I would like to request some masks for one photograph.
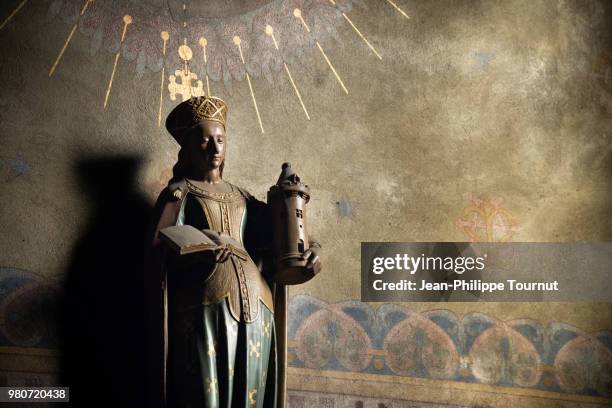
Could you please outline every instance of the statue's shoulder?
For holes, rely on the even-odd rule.
[[[189,189],[186,179],[183,178],[169,183],[167,189],[169,196],[172,200],[181,200]]]
[[[253,197],[247,190],[243,188],[232,183],[226,181],[232,188],[236,190],[248,201],[252,199]]]
[[[167,185],[160,193],[156,201],[154,208],[155,219],[162,223],[166,226],[170,225],[168,220],[174,221],[180,209],[181,200],[176,197],[171,189]]]

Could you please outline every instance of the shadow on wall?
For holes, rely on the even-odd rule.
[[[135,178],[140,161],[137,157],[124,156],[120,157],[100,157],[79,161],[74,168],[94,211],[89,225],[73,250],[60,309],[61,385],[70,386],[71,402],[76,406],[115,406],[119,400],[123,406],[141,406],[147,392],[147,316],[151,316],[150,305],[144,271],[145,252],[152,208],[135,187]]]

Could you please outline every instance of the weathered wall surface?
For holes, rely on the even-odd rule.
[[[210,70],[210,90],[229,102],[229,146],[224,177],[262,198],[277,176],[283,161],[289,161],[313,190],[309,213],[312,229],[324,247],[325,272],[307,284],[290,289],[294,304],[342,305],[359,299],[359,245],[361,241],[460,241],[471,240],[566,241],[611,239],[612,101],[612,10],[606,1],[396,2],[411,18],[404,18],[388,1],[338,2],[339,6],[383,58],[379,60],[330,2],[259,2],[228,19],[226,34],[211,37],[225,42],[225,49],[210,47],[210,54],[227,55],[227,69]],[[88,231],[95,207],[96,178],[87,178],[78,162],[85,157],[139,156],[142,160],[135,179],[142,195],[151,202],[168,179],[178,148],[159,122],[162,41],[155,26],[150,60],[133,41],[150,35],[136,17],[128,27],[106,108],[104,102],[123,25],[120,17],[134,5],[128,2],[93,2],[89,7],[99,25],[108,20],[112,29],[96,36],[97,25],[77,29],[52,76],[48,74],[76,20],[69,2],[26,2],[11,19],[4,20],[22,2],[12,1],[1,4],[0,54],[0,190],[2,194],[0,248],[0,287],[5,289],[3,313],[19,309],[8,301],[37,296],[35,291],[11,295],[34,282],[59,288],[80,237]],[[457,366],[434,369],[409,368],[413,355],[390,355],[370,326],[351,315],[317,316],[305,323],[314,332],[336,318],[365,332],[356,354],[377,357],[346,365],[307,354],[296,326],[291,351],[293,368],[407,378],[490,386],[503,396],[525,391],[559,393],[558,399],[588,395],[610,397],[610,343],[588,334],[612,329],[610,305],[578,304],[409,304],[404,320],[417,319],[426,339],[423,347],[454,349]],[[490,347],[479,342],[480,352],[459,345],[467,339],[453,336],[449,328],[434,325],[430,310],[442,308],[448,322],[465,327],[473,320],[506,322],[512,333],[489,332]],[[307,119],[283,67],[266,35],[255,36],[270,15],[277,17],[288,10],[287,23],[275,30],[311,120]],[[12,327],[13,320],[4,318],[0,338],[6,347],[52,347],[52,334]],[[567,339],[585,336],[589,341],[545,351],[526,331],[553,330],[563,325]],[[514,344],[536,363],[524,377],[509,377],[501,367],[511,359],[499,344]],[[169,74],[180,67],[176,42],[168,42],[161,119],[174,105],[166,88]],[[245,75],[230,30],[239,32],[265,134],[261,131]],[[298,5],[346,88],[346,94],[316,45],[290,11]],[[204,80],[197,40],[190,39],[194,51],[193,70]],[[477,352],[488,357],[486,374],[473,370]],[[321,336],[317,348],[347,340],[341,335]],[[377,306],[363,305],[373,317],[369,324],[384,315]],[[311,316],[296,306],[295,324]],[[170,31],[171,41],[182,35],[179,28]],[[602,376],[594,380],[584,373],[594,370]],[[486,402],[500,407],[504,397]],[[409,336],[396,327],[393,336]],[[449,397],[436,403],[458,403]]]

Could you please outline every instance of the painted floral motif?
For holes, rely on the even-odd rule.
[[[299,342],[297,349],[297,355],[299,359],[305,363],[306,367],[311,368],[321,368],[327,365],[332,355],[333,337],[333,324],[329,312],[325,310],[319,310],[306,320],[297,333],[296,337]]]
[[[509,210],[502,206],[503,199],[499,198],[488,199],[484,200],[470,194],[466,196],[472,203],[465,207],[456,221],[456,225],[466,234],[471,242],[509,242],[519,229],[518,223]]]
[[[334,309],[334,315],[336,318],[334,350],[334,354],[342,366],[353,371],[360,371],[366,368],[369,364],[372,357],[369,353],[370,345],[370,340],[367,334],[360,325],[355,325],[353,319],[340,310]]]
[[[472,363],[472,373],[480,382],[498,384],[511,384],[528,387],[536,385],[541,377],[542,369],[540,358],[534,346],[521,334],[503,323],[499,323],[479,335],[472,345],[469,356]]]
[[[612,395],[612,330],[588,335],[576,328],[563,323],[551,323],[544,328],[538,321],[527,319],[501,321],[481,313],[468,313],[460,319],[450,310],[437,309],[418,313],[398,304],[384,304],[375,310],[366,303],[351,301],[330,304],[310,296],[297,295],[290,302],[288,334],[290,347],[289,353],[298,356],[289,362],[291,366],[387,375],[393,375],[520,387],[560,392],[608,397]]]
[[[317,311],[305,320],[296,333],[296,337],[299,341],[296,352],[299,359],[304,362],[306,367],[313,368],[321,368],[328,365],[333,355],[338,366],[354,371],[361,371],[369,365],[371,358],[368,352],[370,345],[370,341],[366,332],[341,310],[331,307],[326,307]]]
[[[586,390],[608,397],[612,396],[612,350],[605,345],[610,343],[612,337],[609,332],[593,335],[582,334],[566,343],[559,351],[555,359],[555,367],[559,367],[556,373],[557,381],[562,389],[567,392],[576,393]]]
[[[386,361],[392,371],[397,374],[413,376],[419,374],[433,378],[452,378],[458,362],[458,353],[449,336],[434,323],[418,314],[407,312],[407,318],[392,328],[385,338],[383,345]]]
[[[532,388],[541,390],[608,397],[612,397],[612,331],[585,333],[575,327],[559,322],[554,322],[544,326],[537,321],[529,319],[502,321],[481,313],[469,313],[460,318],[449,310],[439,309],[417,312],[398,304],[383,304],[375,310],[368,304],[357,301],[349,301],[331,304],[311,296],[299,295],[290,299],[288,331],[290,366],[364,373],[415,377]],[[55,326],[48,314],[58,295],[57,287],[34,273],[13,268],[0,268],[0,346],[57,348],[57,333],[53,330]]]

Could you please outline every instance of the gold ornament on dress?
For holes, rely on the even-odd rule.
[[[203,189],[195,184],[191,181],[185,178],[187,188],[196,195],[204,197],[210,198],[216,201],[227,202],[231,202],[235,201],[237,197],[243,197],[238,190],[237,192],[231,184],[232,191],[228,192],[215,192]]]
[[[226,124],[227,105],[222,99],[211,96],[199,96],[190,98],[188,102],[192,110],[194,121],[210,120],[219,122],[225,126]]]

